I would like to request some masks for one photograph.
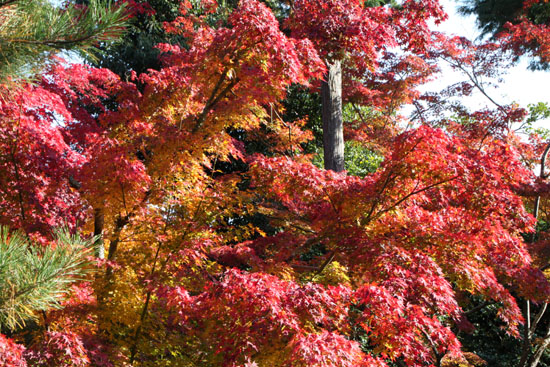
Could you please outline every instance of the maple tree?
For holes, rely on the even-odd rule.
[[[186,44],[159,44],[160,67],[124,79],[110,70],[59,61],[51,65],[38,85],[23,84],[0,104],[0,187],[1,223],[20,229],[39,246],[56,246],[50,230],[65,223],[70,229],[100,236],[91,240],[100,249],[93,260],[96,271],[72,288],[71,297],[62,300],[62,309],[31,308],[29,313],[45,310],[32,330],[2,329],[0,340],[0,366],[331,366],[436,366],[475,365],[476,358],[463,349],[456,334],[473,329],[468,319],[473,296],[494,304],[506,333],[518,337],[524,320],[517,298],[546,303],[550,287],[543,272],[532,264],[545,252],[529,247],[521,235],[532,232],[536,220],[525,207],[524,196],[546,192],[530,168],[541,147],[521,141],[510,127],[525,118],[525,111],[514,107],[463,114],[460,118],[434,121],[427,114],[425,123],[406,130],[387,122],[401,104],[421,100],[414,88],[432,77],[434,57],[445,57],[464,69],[483,61],[486,74],[494,72],[491,45],[479,47],[432,33],[426,20],[445,18],[438,2],[405,1],[400,8],[351,1],[295,2],[283,28],[267,5],[255,0],[243,0],[224,18],[216,23],[216,1],[181,2],[178,16],[164,25],[166,30]],[[312,88],[337,60],[344,60],[344,96],[349,103],[343,112],[357,121],[346,133],[360,143],[373,145],[384,158],[357,176],[317,168],[301,149],[313,136],[302,116],[286,122],[278,115],[289,88]],[[399,56],[386,49],[395,44],[411,52]]]
[[[478,23],[486,34],[492,34],[494,42],[484,46],[486,50],[491,49],[514,53],[514,58],[508,57],[508,62],[517,61],[519,56],[527,55],[532,57],[531,68],[547,68],[547,62],[545,52],[547,41],[545,34],[548,23],[548,4],[544,1],[507,1],[498,3],[490,1],[468,1],[462,8],[463,13],[474,14],[478,17]],[[533,304],[528,300],[521,300],[524,305],[524,311],[526,322],[523,331],[523,341],[515,345],[515,349],[522,349],[514,365],[535,367],[540,364],[546,365],[543,356],[548,345],[547,322],[545,318],[547,303]],[[533,214],[538,218],[537,233],[525,238],[530,242],[534,242],[529,247],[539,268],[546,269],[545,258],[539,251],[544,252],[544,240],[539,242],[539,238],[546,236],[546,217],[540,217],[540,203],[545,201],[544,190],[528,200],[535,202],[533,206]],[[520,115],[528,112],[516,106],[502,106],[492,101],[498,108],[501,123],[516,123],[522,120]],[[544,152],[544,144],[537,138],[533,142],[534,149],[531,149],[526,158],[541,165],[541,180],[546,179],[545,170],[546,152]],[[532,131],[536,130],[528,127],[539,117],[546,117],[546,106],[542,103],[529,106],[531,116],[524,121],[521,127],[527,127]],[[544,137],[544,129],[536,129]]]
[[[411,53],[423,53],[430,42],[430,32],[427,25],[427,20],[432,19],[438,22],[444,19],[445,15],[437,1],[424,2],[420,5],[415,1],[406,1],[398,7],[393,8],[384,6],[378,2],[348,1],[311,1],[294,1],[291,14],[286,23],[295,37],[305,37],[313,41],[320,55],[327,65],[327,71],[321,82],[324,159],[325,168],[341,172],[344,168],[344,137],[342,113],[342,86],[343,70],[350,74],[347,78],[359,80],[368,72],[373,72],[377,69],[380,55],[385,53],[387,48],[402,45]],[[371,94],[369,88],[360,88],[356,86],[353,90],[359,89],[361,94]],[[342,62],[347,63],[346,67],[342,70]],[[350,90],[346,92],[351,95],[355,92]]]

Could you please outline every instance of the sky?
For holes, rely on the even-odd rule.
[[[528,70],[529,59],[522,59],[519,63],[509,70],[508,73],[502,76],[503,80],[497,87],[489,89],[490,94],[499,104],[507,104],[513,102],[517,103],[522,107],[540,102],[546,102],[550,104],[550,71],[532,71]],[[449,16],[449,19],[437,27],[437,29],[448,34],[453,34],[466,37],[471,40],[476,39],[480,33],[476,25],[474,16],[465,17],[457,13],[457,7],[461,4],[454,0],[440,0],[440,2]],[[464,79],[449,69],[444,69],[442,77],[426,86],[426,90],[439,90],[446,85],[450,84],[454,81]],[[479,93],[472,96],[468,102],[469,107],[482,107],[491,103]],[[538,126],[550,128],[550,120],[538,122]]]

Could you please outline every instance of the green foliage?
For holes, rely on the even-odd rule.
[[[315,137],[314,146],[307,147],[315,154],[313,164],[320,168],[324,168],[324,163],[322,143],[322,127],[319,95],[304,91],[291,89],[285,107],[290,111],[298,116],[300,113],[309,117],[308,126],[314,133]],[[384,158],[358,142],[349,140],[345,142],[344,154],[345,168],[349,175],[364,177],[368,174],[376,171],[383,159]],[[356,106],[349,103],[343,106],[343,117],[344,123],[351,123],[365,119],[376,117],[377,112],[367,106]],[[292,118],[291,112],[286,113]]]
[[[503,324],[497,316],[500,306],[493,304],[482,308],[478,311],[468,316],[468,318],[476,328],[472,333],[459,333],[458,336],[465,350],[475,353],[487,362],[489,366],[509,367],[516,366],[521,348],[521,340],[515,338],[507,334],[503,328]],[[472,308],[482,303],[484,300],[473,299]]]
[[[528,104],[529,114],[525,122],[525,129],[527,133],[534,133],[540,136],[544,140],[550,139],[550,129],[541,127],[535,127],[534,123],[541,120],[550,118],[550,106],[544,102],[540,102],[536,104]]]
[[[345,141],[345,148],[344,156],[345,162],[345,168],[348,174],[354,176],[365,177],[367,174],[375,172],[383,160],[383,157],[370,150],[357,142],[351,141]],[[313,163],[319,168],[323,168],[324,164],[322,148],[321,147],[314,157]]]
[[[291,7],[285,1],[277,0],[263,0],[263,1],[273,12],[276,17],[280,22],[287,18],[290,14],[291,10]],[[226,0],[222,0],[222,4],[226,2]]]
[[[523,0],[459,0],[462,4],[459,9],[459,12],[465,15],[475,14],[477,17],[477,23],[484,35],[492,35],[502,30],[503,26],[506,22],[514,20],[522,8]]]
[[[131,71],[141,74],[150,69],[158,70],[162,66],[159,57],[160,53],[155,46],[161,43],[166,43],[186,47],[186,40],[179,35],[170,34],[165,31],[163,23],[174,21],[180,14],[180,0],[149,0],[146,4],[151,8],[134,15],[131,20],[127,30],[120,43],[101,45],[102,52],[97,60],[88,60],[93,66],[107,68],[124,78]],[[214,25],[223,23],[233,8],[237,6],[238,0],[219,0],[216,12],[205,17],[208,23]],[[191,0],[194,5],[190,13],[197,15],[201,15],[200,1]]]
[[[486,361],[488,366],[509,367],[516,367],[518,364],[522,347],[522,340],[511,336],[506,333],[503,327],[503,323],[498,318],[498,313],[501,306],[497,304],[490,304],[469,315],[468,318],[476,328],[472,333],[459,333],[458,335],[465,351],[469,351],[476,354]],[[550,366],[550,359],[547,351],[543,356],[538,366],[542,367],[546,367]],[[476,297],[472,297],[472,307],[481,306],[484,301]],[[538,306],[533,306],[533,312],[535,315],[538,311]],[[538,330],[538,333],[543,334],[543,330]],[[543,335],[537,335],[536,337],[543,337]],[[520,331],[523,336],[523,330]]]
[[[288,90],[287,97],[283,102],[284,110],[283,119],[290,122],[305,118],[307,118],[307,128],[313,132],[315,139],[307,148],[308,151],[315,151],[316,147],[319,147],[323,145],[322,125],[321,115],[322,115],[320,94],[311,91],[303,86],[293,85]]]
[[[77,51],[89,57],[93,57],[93,46],[100,41],[106,41],[117,37],[122,33],[126,20],[126,11],[124,6],[119,6],[99,0],[91,0],[86,8],[74,4],[63,8],[57,7],[47,0],[0,0],[0,81],[9,77],[29,77],[47,62],[52,54],[61,50]]]
[[[363,177],[370,173],[375,172],[383,160],[383,157],[375,153],[356,142],[350,141],[345,144],[345,164],[348,174],[356,176]]]
[[[149,69],[160,69],[160,63],[158,59],[159,53],[155,46],[160,43],[182,44],[185,41],[180,37],[167,34],[164,30],[163,23],[173,21],[179,14],[179,0],[152,0],[147,3],[155,14],[143,13],[137,13],[131,20],[127,31],[120,42],[111,45],[107,44],[101,46],[102,51],[97,60],[89,60],[94,66],[99,67],[108,68],[122,77],[132,70],[139,74],[144,72]]]
[[[541,3],[535,4],[529,9],[528,18],[535,24],[544,24],[550,22],[550,6],[545,2]]]
[[[531,124],[539,120],[549,118],[550,116],[550,108],[546,102],[540,102],[536,104],[529,104],[528,107],[529,111],[529,115],[527,119],[526,118],[526,122]]]
[[[365,6],[369,7],[373,7],[380,6],[389,5],[392,7],[396,7],[399,5],[397,1],[395,0],[369,0],[365,1]]]
[[[55,232],[56,237],[55,246],[43,246],[36,244],[30,244],[27,238],[20,232],[10,232],[7,227],[0,227],[0,329],[13,329],[23,326],[27,320],[34,318],[37,311],[45,311],[52,308],[59,308],[61,302],[69,292],[71,286],[74,282],[82,279],[90,270],[88,257],[92,254],[93,239],[86,240],[77,235],[71,235],[65,228]]]

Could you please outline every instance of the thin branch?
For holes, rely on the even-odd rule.
[[[220,91],[221,88],[230,70],[226,67],[222,73],[206,103],[201,113],[198,117],[194,126],[193,131],[194,133],[198,131],[204,122],[208,114],[215,106],[238,82],[239,78],[233,79],[224,89]]]
[[[486,301],[482,303],[463,313],[466,316],[470,315],[488,306],[497,303],[494,301]]]
[[[120,184],[122,199],[122,203],[125,211],[126,211],[127,214],[128,212],[126,201],[125,194],[124,185],[121,180],[119,183]]]
[[[379,198],[380,198],[382,194],[393,180],[397,177],[397,173],[394,173],[395,166],[391,166],[385,181],[381,188],[374,197],[377,198],[373,202],[369,211],[366,217],[361,221],[361,225],[366,225],[371,219],[377,206],[380,202]],[[419,138],[410,149],[407,154],[413,152],[423,139]]]
[[[95,33],[90,35],[82,36],[71,40],[67,39],[53,40],[34,40],[17,38],[9,39],[1,39],[1,43],[7,43],[14,44],[14,43],[45,46],[57,49],[64,49],[71,46],[75,46],[82,43],[95,39],[97,36]]]
[[[318,275],[323,272],[326,267],[332,262],[336,255],[336,251],[331,251],[329,254],[328,258],[326,260],[316,272],[316,275]]]
[[[310,233],[312,234],[316,233],[315,231],[308,228],[303,227],[293,223],[284,223],[287,225],[294,228],[306,233]],[[278,221],[284,222],[288,222],[288,218],[279,217],[271,215],[265,214],[261,214],[267,218]],[[297,220],[302,220],[299,218],[294,218]]]
[[[25,228],[25,224],[26,220],[22,190],[22,186],[19,168],[15,154],[17,151],[17,144],[19,143],[20,127],[21,121],[22,107],[20,107],[18,120],[16,128],[16,135],[13,147],[10,152],[10,156],[12,160],[14,166],[14,170],[17,186],[18,199],[20,207],[20,212],[22,223],[22,228]]]
[[[152,290],[150,288],[146,295],[146,299],[140,315],[140,323],[136,329],[134,336],[134,340],[131,349],[130,361],[130,365],[133,365],[133,363],[137,354],[137,345],[139,338],[141,334],[142,326],[147,314],[148,308],[152,294]],[[182,236],[182,242],[186,238],[190,230],[191,224],[196,218],[199,212],[204,201],[204,196],[199,203],[193,215],[192,221],[188,224]],[[151,278],[155,273],[160,253],[161,248],[163,243],[159,242],[155,255],[153,266],[150,275]],[[164,271],[165,267],[167,266],[168,262],[173,254],[173,252],[170,252],[158,271],[160,272]],[[166,225],[164,231],[166,231],[167,227]]]
[[[547,309],[548,303],[544,303],[535,317],[535,318],[532,323],[530,330],[529,328],[530,337],[532,337],[533,336],[538,325],[544,314]]]
[[[133,344],[130,350],[130,365],[133,365],[133,363],[137,354],[137,348],[139,339],[144,322],[145,321],[152,293],[150,289],[146,295],[146,299],[142,308],[140,316],[140,322],[135,331],[133,339]],[[164,243],[163,241],[158,241],[158,244],[153,263],[149,276],[151,280],[155,274],[156,268],[158,262],[160,251]],[[167,224],[165,224],[163,234],[166,234],[167,228]]]
[[[442,57],[443,60],[447,62],[452,66],[457,68],[462,71],[480,92],[492,103],[500,110],[507,115],[508,114],[502,105],[501,105],[486,93],[485,89],[482,84],[474,73],[470,73],[462,64],[455,62],[450,61],[448,58]]]
[[[454,180],[460,176],[457,175],[445,180],[440,181],[430,185],[426,186],[421,189],[413,191],[406,195],[402,198],[389,207],[383,210],[378,213],[378,216],[387,212],[398,206],[400,204],[405,201],[412,196],[423,192],[440,185]]]

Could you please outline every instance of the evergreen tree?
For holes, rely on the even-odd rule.
[[[81,279],[90,270],[87,258],[92,255],[92,248],[93,240],[86,240],[77,235],[72,235],[65,230],[56,231],[56,246],[42,246],[29,243],[28,238],[20,232],[16,231],[10,233],[7,227],[0,227],[0,330],[12,330],[22,326],[30,319],[35,318],[38,312],[60,307],[60,303],[69,292],[72,284]]]
[[[106,4],[99,0],[91,0],[87,6],[77,5],[66,5],[59,7],[46,0],[0,0],[0,80],[11,79],[30,76],[48,61],[53,54],[62,50],[78,51],[82,54],[93,55],[93,46],[99,42],[113,39],[122,33],[127,17],[125,6],[116,6],[110,3]]]
[[[523,5],[523,0],[461,0],[462,4],[459,8],[459,12],[465,15],[469,15],[473,14],[477,16],[477,23],[481,30],[483,35],[493,35],[501,31],[505,23],[513,21],[519,16]]]
[[[158,70],[161,66],[159,58],[160,53],[156,46],[162,43],[185,46],[185,39],[179,35],[166,32],[164,28],[164,23],[174,21],[180,14],[180,0],[151,0],[147,1],[136,1],[136,8],[126,33],[118,43],[102,45],[102,52],[97,59],[88,60],[93,66],[107,68],[124,78],[131,70],[140,75],[150,69]],[[218,0],[216,14],[210,14],[206,21],[212,24],[222,23],[232,9],[237,6],[238,0]],[[194,11],[200,12],[202,7],[198,6]],[[280,4],[277,0],[272,3]]]
[[[179,43],[180,39],[176,36],[168,34],[164,31],[163,23],[173,21],[179,13],[179,0],[153,0],[144,4],[140,11],[136,12],[130,22],[127,32],[122,38],[121,42],[112,45],[106,44],[101,47],[103,51],[96,60],[89,60],[94,66],[108,68],[123,78],[129,71],[133,71],[139,74],[145,72],[149,69],[158,69],[160,66],[159,57],[159,53],[155,46],[160,43]]]
[[[481,30],[483,36],[490,36],[494,38],[501,35],[505,39],[504,43],[518,55],[529,55],[533,57],[530,67],[534,69],[548,69],[550,65],[548,59],[548,45],[547,28],[550,23],[550,5],[547,1],[541,0],[528,1],[524,0],[459,0],[462,4],[459,8],[459,12],[466,15],[474,14],[477,18],[477,25]]]

